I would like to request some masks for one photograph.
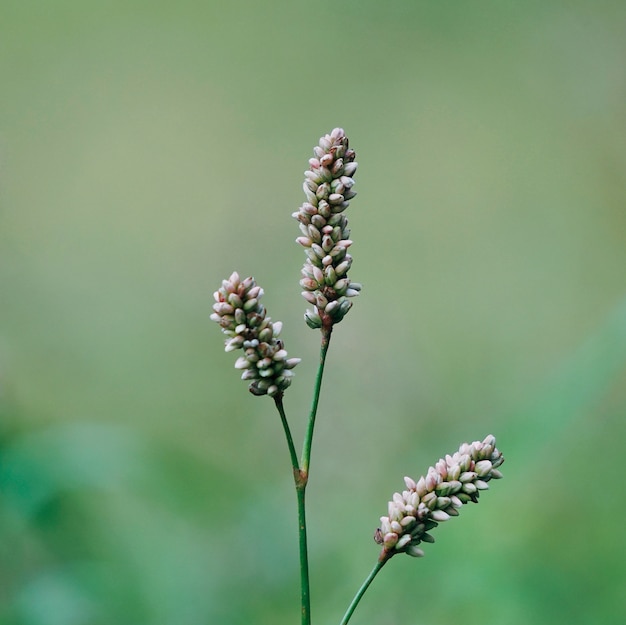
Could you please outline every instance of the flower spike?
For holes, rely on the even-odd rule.
[[[307,200],[293,216],[299,223],[302,235],[295,240],[305,248],[306,260],[302,270],[300,284],[304,290],[301,294],[314,308],[305,312],[305,322],[312,328],[328,328],[342,320],[352,305],[348,298],[358,295],[362,285],[350,281],[347,275],[353,260],[347,251],[352,243],[347,219],[343,213],[356,193],[352,189],[357,166],[355,151],[349,148],[349,143],[343,129],[335,128],[331,133],[320,138],[319,145],[314,148],[314,157],[309,160],[310,169],[305,172],[304,191]]]
[[[235,362],[235,368],[243,370],[242,379],[252,381],[248,389],[256,396],[264,395],[275,396],[283,393],[290,384],[293,376],[293,368],[300,362],[300,358],[288,358],[283,342],[277,338],[282,328],[282,322],[272,322],[270,317],[266,317],[265,307],[259,301],[263,295],[263,289],[256,284],[254,278],[250,277],[241,280],[237,273],[233,272],[229,279],[222,282],[222,287],[213,294],[216,301],[213,307],[214,312],[210,318],[221,326],[223,332],[229,337],[225,343],[225,352],[243,348],[244,354]]]
[[[388,505],[388,516],[381,517],[381,526],[375,531],[374,540],[383,547],[378,561],[383,562],[398,553],[404,553],[419,558],[425,554],[418,546],[421,542],[434,542],[434,538],[428,532],[452,516],[458,516],[460,507],[469,502],[477,503],[480,491],[489,489],[488,481],[503,477],[498,468],[505,460],[496,446],[495,436],[489,435],[482,441],[476,441],[470,444],[464,443],[452,456],[448,455],[429,468],[426,476],[421,478],[416,482],[409,477],[405,477],[406,490],[401,493],[395,493]]]

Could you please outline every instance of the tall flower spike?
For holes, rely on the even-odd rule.
[[[358,295],[362,285],[350,281],[347,275],[352,263],[352,258],[347,251],[352,243],[347,219],[343,213],[356,193],[352,189],[354,182],[353,177],[357,167],[355,151],[350,149],[348,140],[342,128],[335,128],[331,133],[320,138],[319,145],[314,148],[314,157],[309,160],[310,169],[305,172],[304,191],[307,200],[293,216],[299,223],[302,235],[295,240],[304,247],[307,258],[303,267],[300,284],[304,289],[302,295],[315,309],[306,311],[305,320],[311,328],[328,328],[342,320],[352,305],[348,298]]]
[[[388,505],[388,516],[381,517],[381,526],[376,531],[374,538],[377,543],[383,545],[379,560],[383,562],[399,552],[418,557],[423,556],[424,552],[417,546],[422,542],[434,542],[434,538],[428,532],[436,527],[439,523],[459,514],[459,509],[468,502],[478,502],[479,492],[489,488],[488,481],[503,477],[498,468],[505,460],[496,446],[495,436],[489,435],[482,442],[476,441],[470,444],[464,443],[452,456],[448,455],[429,468],[427,475],[416,482],[408,477],[404,478],[407,489],[401,493],[395,493]]]
[[[300,362],[300,358],[288,358],[282,341],[277,338],[282,328],[282,322],[272,322],[260,301],[263,291],[251,276],[242,281],[235,271],[229,279],[222,282],[222,287],[213,294],[216,302],[213,306],[214,312],[210,318],[221,326],[223,332],[229,337],[225,343],[225,351],[229,352],[238,349],[244,349],[244,354],[235,362],[235,368],[244,370],[241,377],[245,380],[252,380],[249,389],[254,395],[266,395],[275,396],[282,393],[290,385],[293,374],[292,369]]]

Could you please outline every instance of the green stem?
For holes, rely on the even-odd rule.
[[[356,594],[346,612],[340,624],[341,625],[347,625],[347,624],[361,599],[376,576],[388,560],[388,559],[378,560],[376,564]]]
[[[302,625],[310,625],[311,621],[310,610],[310,596],[309,573],[308,558],[307,537],[305,507],[305,498],[306,482],[301,481],[296,487],[298,507],[299,539],[300,567],[301,589],[301,621]]]
[[[322,330],[322,341],[320,351],[320,360],[315,382],[312,404],[306,433],[304,441],[301,464],[302,471],[307,477],[309,472],[312,442],[315,422],[319,400],[324,369],[327,352],[329,347],[332,330],[332,325],[328,329]]]
[[[302,625],[310,625],[310,591],[308,565],[308,557],[305,506],[305,498],[306,480],[299,466],[297,455],[290,429],[284,409],[282,393],[274,397],[277,409],[280,415],[288,446],[292,465],[297,497],[299,537],[300,567],[301,589],[301,611]]]
[[[322,340],[320,354],[320,361],[316,377],[310,414],[304,441],[301,464],[299,464],[292,437],[284,409],[281,393],[275,397],[275,404],[280,415],[288,446],[292,465],[296,489],[298,509],[299,539],[301,590],[301,625],[311,625],[310,604],[310,591],[308,557],[305,499],[306,488],[308,480],[312,441],[315,421],[321,389],[324,367],[332,330],[332,325],[327,328],[322,330]]]
[[[284,409],[283,402],[283,394],[280,393],[274,397],[275,404],[280,415],[288,446],[293,470],[295,476],[298,476],[300,472],[297,455],[289,426]],[[297,483],[297,477],[296,478],[296,485]]]

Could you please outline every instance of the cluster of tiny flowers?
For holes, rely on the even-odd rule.
[[[304,247],[307,258],[303,268],[300,284],[304,289],[302,295],[315,309],[305,312],[305,319],[310,328],[327,327],[342,320],[352,305],[347,298],[358,295],[362,285],[350,281],[347,275],[352,263],[352,257],[346,252],[352,243],[347,219],[343,213],[356,193],[352,189],[354,183],[353,176],[357,168],[355,151],[350,149],[348,140],[342,128],[335,128],[330,134],[320,138],[319,145],[314,148],[314,157],[309,160],[310,169],[305,172],[304,192],[307,200],[293,216],[299,223],[302,236],[295,240]]]
[[[241,377],[245,380],[252,380],[249,389],[254,395],[266,395],[275,396],[282,392],[290,385],[293,374],[292,369],[300,362],[300,358],[288,358],[282,341],[277,338],[282,328],[282,322],[272,322],[260,301],[263,294],[262,288],[256,285],[255,280],[251,277],[242,280],[235,271],[229,279],[222,282],[222,287],[213,294],[216,302],[213,306],[212,320],[217,322],[228,337],[225,343],[225,352],[243,349],[245,353],[235,362],[235,368],[244,370]]]
[[[423,556],[424,552],[417,546],[422,542],[434,542],[434,538],[428,533],[441,522],[459,514],[458,510],[467,502],[478,502],[479,491],[488,489],[488,482],[492,479],[502,478],[502,473],[497,469],[505,460],[496,446],[495,436],[489,435],[482,442],[464,443],[452,456],[448,455],[429,468],[427,475],[416,482],[408,476],[404,478],[407,489],[401,493],[395,493],[388,505],[388,516],[381,517],[381,526],[374,535],[376,542],[383,545],[379,560],[383,561],[399,552],[418,557]]]

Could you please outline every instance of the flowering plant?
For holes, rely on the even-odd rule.
[[[305,494],[308,482],[312,442],[325,364],[333,329],[352,308],[352,298],[360,293],[361,285],[350,280],[348,273],[352,265],[350,232],[345,212],[354,196],[354,175],[357,169],[356,156],[342,128],[336,128],[321,138],[310,161],[303,185],[306,200],[292,216],[299,222],[301,234],[296,240],[304,249],[306,259],[301,272],[302,297],[314,308],[306,310],[304,317],[308,327],[321,330],[320,362],[315,381],[312,401],[301,456],[297,454],[283,402],[284,393],[291,384],[299,358],[289,358],[280,336],[282,323],[271,321],[260,301],[264,291],[251,276],[243,279],[235,271],[214,294],[215,302],[211,319],[218,323],[226,335],[225,351],[244,350],[234,366],[243,371],[241,378],[250,381],[249,389],[253,395],[272,397],[281,419],[292,465],[298,507],[302,625],[311,625]],[[490,480],[503,477],[498,468],[504,460],[493,435],[488,435],[484,440],[462,444],[456,452],[441,459],[416,481],[405,476],[406,490],[394,494],[374,536],[381,549],[375,566],[357,592],[340,623],[346,625],[367,589],[382,567],[395,555],[402,553],[416,557],[425,555],[419,544],[434,541],[430,531],[457,514],[465,504],[478,501],[480,492],[488,489]]]

